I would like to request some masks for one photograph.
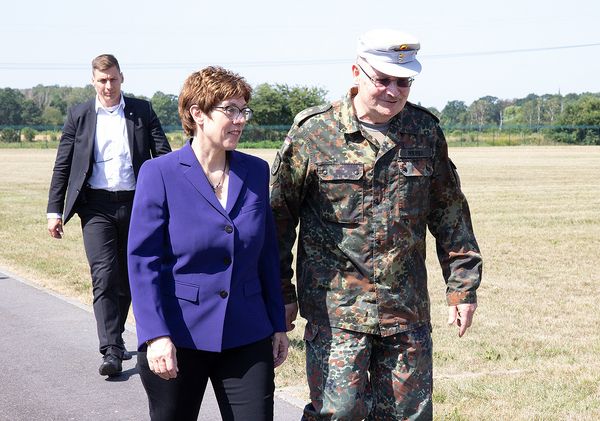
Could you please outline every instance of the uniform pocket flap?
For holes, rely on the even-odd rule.
[[[363,169],[363,164],[357,163],[350,163],[334,164],[322,163],[317,165],[317,173],[320,179],[324,181],[349,180],[358,180],[362,178],[364,170]]]

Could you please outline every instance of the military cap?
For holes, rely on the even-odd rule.
[[[421,70],[421,64],[417,61],[416,56],[420,46],[418,39],[414,36],[400,31],[388,29],[377,29],[366,32],[358,38],[357,55],[365,60],[373,68],[386,75],[403,78],[416,76]]]

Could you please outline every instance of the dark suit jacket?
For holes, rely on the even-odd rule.
[[[144,349],[144,341],[163,336],[170,336],[175,346],[216,352],[258,341],[276,332],[286,332],[285,317],[279,275],[277,239],[269,202],[269,170],[266,161],[237,151],[228,152],[230,168],[227,206],[224,210],[215,196],[189,143],[178,151],[146,162],[142,167],[134,200],[128,243],[128,267],[139,349]]]
[[[47,213],[62,213],[65,224],[77,210],[77,205],[82,195],[86,182],[91,174],[93,158],[96,124],[95,98],[69,109],[58,149],[49,191],[49,197],[47,209]],[[143,162],[151,158],[171,151],[168,141],[156,115],[148,101],[128,97],[124,97],[125,104],[124,113],[134,173],[136,177]]]

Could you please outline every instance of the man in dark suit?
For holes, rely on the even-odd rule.
[[[47,213],[49,234],[56,239],[62,238],[64,226],[76,212],[80,218],[83,232],[84,245],[91,271],[93,291],[93,305],[99,340],[99,349],[104,358],[99,370],[101,375],[113,376],[122,371],[122,360],[132,358],[125,348],[122,336],[131,300],[126,262],[127,241],[133,197],[138,173],[143,162],[151,158],[172,151],[159,120],[148,101],[122,96],[121,85],[124,79],[117,58],[108,54],[103,54],[92,60],[93,84],[97,93],[96,98],[69,109],[58,149],[49,191]]]

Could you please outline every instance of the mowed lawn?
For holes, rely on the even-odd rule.
[[[430,290],[434,331],[434,393],[435,419],[446,420],[600,420],[600,147],[542,147],[450,148],[450,154],[458,168],[464,191],[469,200],[474,226],[485,261],[483,282],[479,292],[479,305],[473,326],[465,337],[459,339],[454,328],[447,327],[444,287],[432,240],[429,245]],[[45,208],[55,150],[2,150],[0,159],[0,267],[47,288],[89,304],[91,295],[88,268],[83,250],[79,220],[75,218],[65,227],[65,238],[60,241],[50,238],[46,231]],[[277,385],[295,392],[301,400],[306,398],[300,325],[291,335],[295,348],[289,361],[277,372]],[[275,151],[248,151],[271,161]]]

